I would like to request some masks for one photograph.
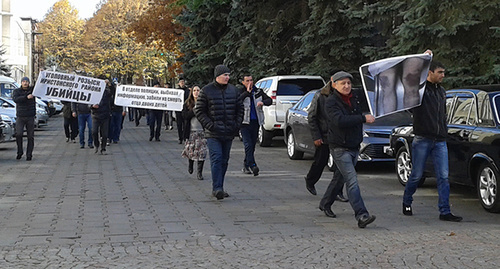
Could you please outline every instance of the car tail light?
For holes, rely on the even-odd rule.
[[[281,124],[275,124],[274,127],[277,128],[281,128]]]
[[[272,100],[272,104],[275,105],[276,103],[276,92],[278,92],[274,90],[271,92],[271,96],[270,96]]]

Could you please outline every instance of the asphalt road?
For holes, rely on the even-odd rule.
[[[338,218],[327,218],[317,207],[332,174],[326,171],[317,186],[319,196],[312,196],[306,190],[303,178],[312,161],[309,155],[306,160],[294,161],[288,159],[284,143],[276,139],[274,147],[257,148],[256,156],[261,172],[259,176],[245,175],[240,172],[243,160],[243,144],[238,140],[234,140],[225,186],[231,197],[218,201],[211,196],[210,168],[204,170],[205,181],[199,181],[187,172],[187,161],[179,156],[183,146],[177,144],[176,130],[162,131],[161,142],[148,142],[149,132],[144,119],[138,127],[126,119],[120,142],[108,147],[108,155],[96,155],[92,149],[80,149],[79,144],[65,143],[62,116],[50,118],[49,125],[35,132],[35,148],[32,161],[16,160],[15,143],[0,143],[0,268],[495,268],[499,265],[498,248],[500,241],[500,215],[486,212],[481,207],[474,191],[461,186],[451,186],[452,212],[465,218],[460,224],[438,221],[436,181],[431,178],[416,192],[412,217],[401,214],[402,188],[394,174],[393,164],[363,164],[358,167],[360,188],[368,210],[378,218],[364,230],[358,228],[349,203],[335,203],[332,209]]]

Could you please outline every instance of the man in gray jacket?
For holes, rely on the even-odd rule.
[[[244,165],[242,171],[246,174],[252,174],[256,177],[260,171],[256,164],[254,154],[258,136],[259,129],[262,124],[264,124],[264,117],[263,106],[268,106],[272,104],[272,100],[263,90],[256,87],[253,82],[253,78],[251,75],[245,74],[241,82],[244,86],[244,90],[240,96],[244,106],[244,113],[242,125],[240,129],[245,149],[245,154]]]

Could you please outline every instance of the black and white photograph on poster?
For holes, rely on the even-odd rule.
[[[106,85],[104,80],[71,74],[49,71],[45,70],[40,72],[32,94],[43,99],[48,98],[72,102],[90,104],[99,104],[106,86]]]
[[[161,88],[155,87],[150,87],[127,85],[121,85],[117,87],[115,99],[115,104],[122,106],[129,107],[161,110],[178,111],[182,111],[184,100],[184,90],[180,89]]]
[[[415,107],[420,105],[424,91],[429,68],[432,56],[428,54],[416,54],[389,58],[365,64],[360,67],[360,72],[364,89],[367,96],[373,96],[369,100],[370,111],[375,117],[379,117]]]

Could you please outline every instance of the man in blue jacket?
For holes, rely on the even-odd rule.
[[[232,143],[234,136],[238,134],[243,116],[243,106],[239,97],[239,90],[229,82],[230,69],[223,65],[217,65],[214,71],[215,81],[203,87],[197,100],[194,110],[196,116],[205,130],[205,135],[210,156],[212,180],[212,195],[219,200],[229,196],[224,191],[223,184],[228,165]]]
[[[12,96],[13,100],[16,104],[16,133],[17,151],[17,155],[16,159],[21,159],[23,152],[23,137],[24,127],[26,127],[27,137],[28,142],[27,146],[26,155],[26,160],[31,162],[32,158],[32,154],[34,147],[34,130],[35,126],[34,122],[36,114],[36,102],[35,98],[32,93],[33,92],[33,88],[29,86],[30,82],[29,77],[23,77],[21,81],[21,87],[13,91]]]

